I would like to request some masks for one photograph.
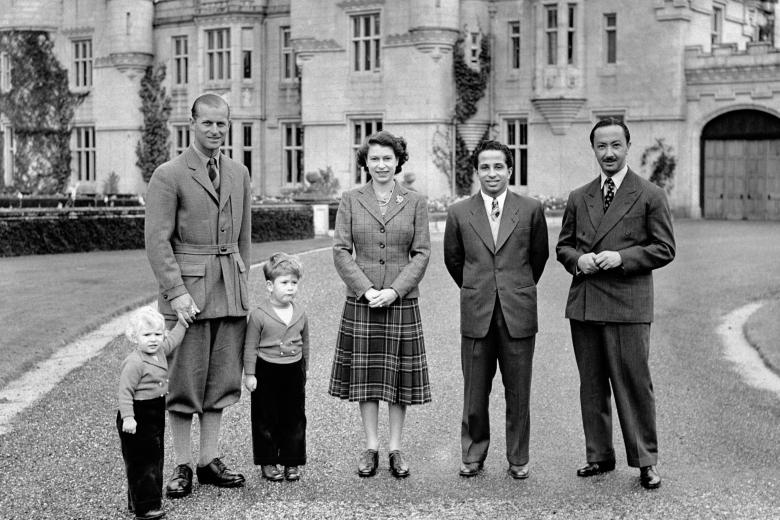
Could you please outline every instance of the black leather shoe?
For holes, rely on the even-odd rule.
[[[274,482],[279,482],[285,479],[284,477],[276,465],[261,465],[261,471],[262,477],[267,480]]]
[[[375,475],[378,467],[378,450],[367,449],[360,456],[358,467],[358,475],[362,477],[370,477]]]
[[[181,464],[176,467],[171,478],[166,485],[166,495],[170,498],[182,498],[187,496],[191,493],[192,489],[193,471],[189,464]]]
[[[135,516],[135,520],[156,520],[164,517],[165,513],[163,510],[159,509],[148,510],[145,514]]]
[[[244,485],[245,479],[242,474],[229,470],[223,462],[218,458],[214,458],[210,463],[205,466],[198,466],[196,470],[198,479],[201,484],[212,484],[221,487],[239,487]]]
[[[643,487],[647,489],[656,489],[660,487],[661,483],[661,478],[654,466],[646,466],[640,468],[640,482]]]
[[[286,466],[284,472],[284,478],[288,481],[298,481],[300,478],[300,471],[298,466]]]
[[[478,475],[482,471],[483,467],[483,462],[473,462],[471,463],[463,463],[460,468],[459,474],[463,477],[472,477]]]
[[[390,470],[392,474],[395,478],[405,478],[409,476],[410,472],[408,466],[404,460],[403,456],[400,450],[394,450],[389,453],[389,462]]]
[[[615,460],[607,461],[589,462],[584,466],[578,469],[576,473],[578,477],[589,477],[615,470]]]
[[[510,464],[508,471],[509,474],[512,478],[520,480],[523,479],[527,479],[529,476],[529,464],[519,465],[514,465]]]

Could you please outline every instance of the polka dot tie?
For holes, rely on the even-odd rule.
[[[605,185],[607,189],[603,202],[604,206],[604,212],[606,212],[612,202],[614,198],[615,190],[615,186],[614,181],[610,178],[606,178]]]

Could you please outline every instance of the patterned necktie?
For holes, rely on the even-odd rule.
[[[216,162],[212,156],[207,163],[207,169],[209,178],[216,189],[218,189],[217,173]]]
[[[606,188],[607,186],[607,191],[604,197],[603,205],[604,209],[604,212],[606,212],[614,198],[615,192],[615,186],[614,182],[611,178],[607,178],[605,182]]]
[[[493,198],[491,205],[491,210],[490,214],[492,219],[495,221],[497,221],[500,215],[500,211],[498,202],[496,198]]]

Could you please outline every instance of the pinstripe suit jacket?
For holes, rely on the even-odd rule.
[[[511,338],[530,337],[538,332],[537,301],[536,284],[542,275],[549,253],[547,226],[541,204],[533,199],[507,191],[496,242],[494,243],[482,196],[478,193],[449,207],[444,238],[444,261],[449,273],[460,289],[461,335],[480,339],[488,334],[497,295]]]
[[[604,212],[599,178],[571,192],[568,198],[556,251],[558,260],[573,277],[566,307],[566,318],[584,321],[648,323],[653,321],[653,288],[652,271],[671,262],[676,252],[670,212],[666,196],[662,189],[642,178],[629,169],[608,210]],[[605,250],[618,251],[623,261],[620,267],[587,275],[577,272],[577,260],[582,254],[592,252],[598,253]]]
[[[182,294],[189,293],[200,310],[199,319],[247,315],[249,306],[249,297],[247,283],[251,236],[251,193],[249,176],[246,167],[221,154],[220,163],[220,193],[215,191],[202,161],[191,146],[182,154],[157,168],[151,178],[147,192],[145,231],[146,249],[150,264],[159,285],[158,309],[169,319],[176,319],[169,302]]]
[[[376,289],[393,288],[401,298],[415,298],[419,296],[418,285],[426,270],[430,255],[430,242],[426,198],[396,184],[385,215],[382,215],[375,197],[371,180],[363,186],[343,193],[337,215],[334,234],[333,253],[335,268],[346,285],[347,295],[359,298],[372,286]]]

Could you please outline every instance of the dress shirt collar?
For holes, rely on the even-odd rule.
[[[628,165],[626,164],[621,170],[616,173],[611,177],[615,185],[615,191],[616,193],[621,184],[628,170]],[[604,185],[606,181],[607,177],[602,171],[600,177],[600,181],[602,192],[604,191]]]
[[[491,213],[493,197],[480,190],[481,195],[488,215]],[[503,213],[503,208],[507,192],[506,188],[501,194],[495,197],[498,203],[499,207],[499,211]]]
[[[210,157],[201,151],[197,146],[193,145],[192,148],[196,153],[203,163],[205,169],[207,169],[207,164],[210,158]],[[217,171],[219,174],[220,164],[220,158],[221,152],[217,150],[217,153],[213,156],[215,160],[216,164]]]

